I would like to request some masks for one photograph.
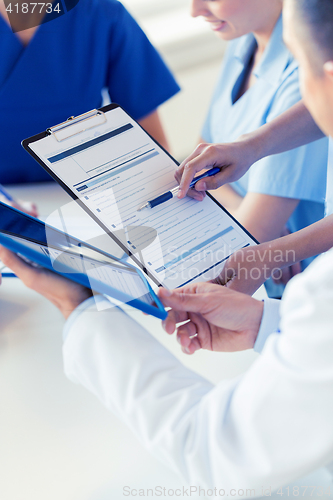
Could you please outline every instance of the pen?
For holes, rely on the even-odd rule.
[[[10,195],[2,185],[1,183],[0,186],[0,195],[2,194],[7,200],[12,202],[13,201],[14,201],[13,197]]]
[[[179,186],[174,188],[152,200],[148,201],[137,210],[140,211],[146,208],[152,208],[161,204],[173,198],[177,194],[179,190]],[[194,178],[190,184],[190,188],[193,188],[198,181],[204,178],[212,176],[220,172],[220,168],[215,167]]]
[[[0,275],[2,275],[2,277],[16,277],[16,275],[14,273],[10,272],[3,272],[3,271],[8,268],[0,261]]]

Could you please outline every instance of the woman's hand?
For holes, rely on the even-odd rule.
[[[0,245],[0,258],[4,264],[12,270],[22,281],[27,287],[41,294],[55,305],[61,312],[66,319],[67,319],[77,306],[92,295],[92,291],[63,277],[42,268],[35,268],[25,262],[16,255]]]
[[[182,198],[188,193],[191,197],[195,191],[200,192],[203,198],[203,191],[215,189],[227,183],[235,181],[242,177],[252,164],[264,157],[290,150],[319,139],[323,137],[323,133],[316,124],[302,101],[301,101],[273,120],[253,132],[243,135],[235,142],[228,144],[200,144],[190,156],[184,160],[176,172],[175,176],[180,185],[181,191],[178,197]],[[219,167],[222,171],[215,176],[198,182],[194,189],[189,191],[189,185],[196,173],[212,167]]]
[[[164,289],[159,289],[159,297],[165,306],[171,307],[167,319],[163,321],[163,327],[168,334],[172,334],[177,328],[177,338],[184,353],[191,354],[200,349],[205,349],[213,351],[223,351],[228,352],[249,349],[253,347],[259,330],[263,311],[263,303],[247,296],[210,283],[200,283],[190,285],[171,291]],[[184,322],[186,323],[178,326],[177,325]]]
[[[254,142],[247,140],[247,135],[239,139],[235,142],[228,144],[209,144],[205,143],[199,144],[193,153],[183,161],[176,171],[175,177],[180,185],[180,189],[178,197],[182,199],[186,195],[192,196],[196,199],[203,199],[206,190],[214,190],[223,185],[237,180],[244,175],[244,174],[257,159],[257,152],[254,146]],[[189,185],[197,173],[213,167],[218,167],[221,169],[220,173],[208,178],[198,181],[193,189],[189,189]]]
[[[290,266],[284,268],[272,273],[272,277],[273,281],[277,284],[281,284],[286,285],[292,278],[298,274],[302,272],[301,262],[298,262]]]

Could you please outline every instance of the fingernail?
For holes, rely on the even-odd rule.
[[[183,349],[186,354],[190,354],[190,352],[188,348],[186,347],[183,348]]]
[[[172,294],[173,293],[169,290],[164,288],[163,287],[160,291],[164,297],[170,297]]]
[[[178,343],[181,344],[181,340],[179,336],[178,337],[178,334],[176,338]]]
[[[177,195],[178,198],[181,198],[183,194],[183,192],[180,188]]]

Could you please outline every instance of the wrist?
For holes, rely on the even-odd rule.
[[[272,263],[271,267],[273,270],[273,267],[282,269],[286,267],[291,266],[296,263],[303,259],[308,257],[308,255],[303,254],[303,245],[298,245],[298,232],[286,235],[266,243],[266,246],[268,243],[271,252],[270,259],[271,263]]]
[[[83,289],[79,296],[76,296],[74,299],[70,298],[68,300],[64,300],[60,302],[56,305],[66,320],[67,320],[72,313],[84,302],[89,298],[93,296],[92,295],[91,291],[87,289]]]
[[[241,135],[237,140],[244,149],[245,147],[247,160],[249,162],[250,166],[264,157],[267,156],[267,152],[265,150],[265,142],[263,139],[262,134],[258,134],[258,131],[253,132]]]
[[[274,269],[281,269],[285,267],[290,266],[298,262],[297,257],[297,253],[292,244],[293,242],[292,234],[262,243],[257,248],[260,263],[262,263],[263,267],[269,273],[265,276],[265,280],[270,278],[270,273],[274,271]]]

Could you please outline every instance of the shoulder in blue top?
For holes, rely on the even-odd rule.
[[[115,0],[80,0],[77,6],[68,13],[39,27],[29,45],[25,48],[0,16],[0,47],[2,56],[0,66],[0,149],[1,153],[0,172],[0,182],[9,183],[51,180],[50,176],[24,151],[21,145],[22,140],[62,121],[73,115],[77,115],[98,107],[102,104],[101,90],[106,87],[113,102],[117,102],[136,119],[142,118],[155,110],[158,106],[177,92],[179,88],[172,75],[143,32],[121,3]]]
[[[282,38],[282,19],[279,19],[261,61],[255,71],[257,82],[240,99],[236,99],[250,60],[256,47],[255,37],[251,34],[230,43],[224,59],[222,70],[202,133],[203,139],[208,142],[218,143],[235,141],[241,135],[255,130],[284,112],[301,99],[298,76],[298,65],[284,44]],[[323,139],[306,146],[281,154],[262,159],[252,166],[248,172],[232,186],[243,196],[249,191],[276,196],[287,197],[301,200],[288,222],[289,230],[295,231],[307,226],[323,217],[326,186],[328,147],[328,139]]]

